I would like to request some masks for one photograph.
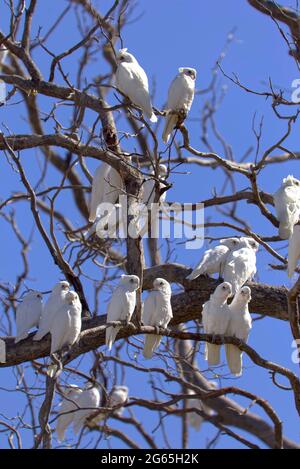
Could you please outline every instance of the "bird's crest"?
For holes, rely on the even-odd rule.
[[[197,74],[197,73],[196,69],[188,67],[181,67],[178,69],[179,73],[182,73],[188,75],[194,79],[195,81]]]
[[[122,56],[120,55],[127,53],[128,49],[129,48],[121,48],[123,49],[119,49],[118,54],[118,56]]]

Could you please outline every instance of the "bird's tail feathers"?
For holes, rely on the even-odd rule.
[[[158,119],[157,118],[157,117],[153,112],[150,117],[149,116],[149,120],[153,123],[156,123]]]
[[[148,359],[152,358],[153,354],[155,350],[159,345],[162,337],[154,334],[147,334],[145,337],[143,353],[144,358]]]
[[[292,235],[293,227],[293,226],[288,225],[284,224],[280,224],[279,229],[279,235],[281,239],[287,239]]]
[[[295,262],[294,258],[292,263],[292,261],[293,260],[288,258],[288,277],[290,278],[292,277],[297,266],[297,262]]]
[[[61,416],[58,420],[57,422],[56,429],[57,437],[60,442],[63,442],[65,438],[65,434],[66,428],[65,422],[64,422],[62,417],[64,417],[65,416]]]
[[[111,327],[113,326],[106,328],[106,344],[109,350],[111,350],[112,346],[115,341],[116,337],[118,333],[121,328],[121,326]]]
[[[202,266],[199,266],[199,267],[193,270],[186,278],[186,279],[191,280],[193,280],[197,278],[204,273],[204,270]]]
[[[207,343],[206,346],[206,359],[208,363],[208,365],[218,365],[220,362],[220,351],[221,347],[218,345]]]
[[[194,428],[196,432],[197,431],[200,431],[203,420],[203,419],[200,415],[195,412],[192,412],[187,414],[189,419],[190,426]]]
[[[171,114],[166,117],[166,121],[162,137],[164,143],[167,144],[170,138],[172,132],[176,124],[177,120],[177,116],[175,114]]]
[[[238,348],[235,346],[231,344],[226,344],[225,348],[226,350],[226,355],[228,366],[232,374],[239,376],[242,374],[242,351]]]

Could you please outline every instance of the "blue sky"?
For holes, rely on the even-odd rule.
[[[133,53],[147,72],[151,88],[155,88],[154,104],[161,109],[166,99],[168,86],[180,66],[194,67],[198,70],[197,89],[205,89],[211,81],[211,71],[225,43],[228,33],[235,28],[234,38],[221,64],[227,74],[236,73],[242,83],[256,90],[265,90],[270,77],[274,84],[286,90],[289,98],[292,80],[299,77],[299,72],[286,50],[286,45],[272,21],[250,7],[246,1],[237,2],[233,0],[212,2],[202,2],[198,0],[140,0],[134,16],[139,18],[123,30],[124,45]],[[254,115],[257,123],[264,117],[260,154],[286,131],[286,122],[276,119],[268,100],[246,93],[218,74],[218,94],[226,87],[225,96],[216,115],[216,123],[222,135],[231,146],[235,159],[239,160],[252,145],[255,150],[256,140],[251,128]],[[299,424],[291,394],[275,388],[267,372],[255,366],[245,357],[245,372],[238,380],[225,379],[224,384],[232,383],[267,398],[284,422],[284,433],[296,441],[300,440]],[[291,363],[291,335],[288,324],[268,318],[255,322],[249,342],[263,356],[298,372],[298,368]],[[215,189],[219,194],[223,184],[222,170],[208,170],[198,166],[187,168],[192,174],[172,174],[173,187],[168,194],[168,200],[184,202],[196,202],[210,197]],[[30,254],[31,269],[29,287],[46,291],[62,276],[47,253],[38,233],[35,232]],[[9,227],[1,220],[1,249],[0,280],[14,283],[20,264],[20,257]],[[287,174],[300,175],[298,162],[268,166],[259,177],[259,186],[265,191],[273,193]],[[76,32],[74,15],[69,13],[46,45],[57,54],[75,44],[79,37]],[[26,111],[18,105],[16,97],[11,105],[0,108],[0,124],[3,131],[3,122],[14,133],[26,133],[28,129]],[[268,284],[291,286],[285,273],[271,270],[268,264],[274,262],[269,254],[260,250],[258,257],[258,279]],[[43,25],[42,36],[65,6],[65,2],[44,1],[39,6],[33,28],[33,35],[37,34],[38,26]],[[199,116],[208,95],[197,95],[187,123],[193,147],[206,151],[202,142]],[[275,234],[274,227],[260,216],[257,208],[241,203],[239,212],[257,232],[268,236]],[[5,176],[2,181],[1,198],[6,198],[11,192],[22,190],[19,179],[2,154],[0,170]],[[21,394],[8,393],[0,390],[1,409],[11,417],[15,417],[23,398]],[[37,180],[37,169],[42,160],[37,150],[23,151],[22,158],[28,174],[33,182]],[[125,381],[129,384],[131,396],[149,396],[149,384],[145,376],[137,380],[133,373],[128,373]],[[193,266],[200,254],[185,249],[183,244],[175,244],[171,260]],[[65,190],[57,202],[75,226],[82,226],[83,219],[72,207],[70,198]],[[205,423],[200,433],[190,432],[190,447],[201,448],[217,430]],[[27,204],[19,203],[16,208],[19,226],[29,234],[34,224]],[[105,64],[100,54],[89,65],[86,81],[105,70]],[[34,57],[45,76],[49,75],[49,57],[36,48]],[[299,123],[295,123],[294,130],[284,145],[291,150],[299,150]],[[76,64],[80,53],[64,61],[63,65],[73,79]],[[1,383],[12,387],[15,382],[10,370],[1,370]],[[139,409],[136,413],[141,419],[156,425],[156,417]],[[216,447],[241,447],[238,443],[224,436]],[[7,32],[7,15],[2,1],[0,28]],[[221,222],[224,218],[221,213],[207,210],[205,216]],[[222,229],[205,232],[210,236],[223,236],[233,232]],[[165,421],[169,431],[180,423],[175,417]],[[42,112],[49,110],[49,100],[39,97]],[[248,181],[239,176],[236,181],[238,189],[247,187]],[[210,128],[209,133],[216,150],[222,155],[223,149],[214,139]],[[180,446],[180,431],[178,436],[171,438],[173,448]],[[57,172],[50,171],[48,181],[57,183]],[[99,313],[105,313],[107,296],[103,296]],[[95,117],[93,113],[87,112],[86,119],[88,126]],[[206,368],[203,358],[199,355],[200,370]],[[90,266],[90,272],[97,278],[100,272]],[[130,140],[123,145],[129,151],[134,143]],[[280,253],[286,255],[286,243],[282,242]],[[60,117],[68,123],[66,111],[62,111]],[[31,443],[25,431],[23,445]],[[247,161],[254,161],[255,151],[249,154]],[[96,162],[88,161],[89,168],[93,170]],[[0,448],[7,446],[0,435]],[[88,281],[85,286],[88,293],[92,291]],[[91,363],[88,358],[82,366],[86,368]],[[98,2],[109,7],[110,1]],[[99,446],[104,448],[109,442],[105,441]],[[62,82],[57,72],[55,81]],[[41,398],[35,398],[35,405],[39,404]],[[117,447],[116,441],[111,440],[112,447]],[[259,413],[255,405],[252,410]]]

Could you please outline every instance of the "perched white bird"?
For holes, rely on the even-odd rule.
[[[93,388],[86,389],[82,391],[76,400],[76,403],[81,410],[77,410],[74,412],[73,423],[73,429],[75,434],[78,434],[80,430],[85,424],[87,418],[94,413],[96,409],[100,407],[100,393],[98,387],[91,387]]]
[[[294,225],[293,230],[292,236],[289,238],[288,255],[288,276],[291,277],[296,269],[298,262],[300,258],[300,225]]]
[[[73,291],[69,291],[65,296],[59,309],[55,313],[53,320],[50,326],[51,340],[51,354],[59,351],[65,347],[71,347],[77,340],[80,334],[81,328],[81,320],[82,306],[77,293]]]
[[[225,335],[228,325],[230,314],[227,302],[228,298],[231,296],[232,290],[230,283],[226,282],[222,282],[211,295],[209,300],[203,305],[202,316],[203,327],[206,334],[221,335]],[[215,344],[205,343],[205,358],[208,362],[209,365],[216,365],[220,363],[220,352],[221,346]]]
[[[109,407],[113,407],[118,406],[125,404],[128,398],[128,395],[129,391],[128,387],[118,385],[113,387],[111,393],[109,397]],[[119,416],[121,416],[123,412],[123,407],[119,408],[113,412]]]
[[[118,64],[116,74],[116,83],[117,87],[124,95],[128,97],[133,104],[141,108],[142,112],[149,118],[151,122],[157,122],[157,118],[153,112],[149,90],[148,77],[133,55],[127,52],[126,48],[119,50],[117,57]]]
[[[6,342],[2,339],[0,339],[0,363],[6,363]]]
[[[273,196],[274,202],[277,218],[279,222],[279,236],[283,239],[288,239],[292,235],[293,227],[299,220],[300,214],[300,181],[295,178],[291,175],[290,175],[283,179],[281,187],[277,191]]]
[[[143,204],[145,205],[149,208],[151,208],[151,204],[154,203],[155,199],[156,192],[155,191],[156,187],[155,186],[155,181],[153,178],[149,178],[144,182],[143,187],[144,191],[143,194]],[[158,170],[159,168],[159,178],[163,180],[165,180],[167,176],[168,171],[166,165],[162,164],[160,164]],[[166,191],[160,196],[159,201],[160,203],[165,201],[166,197],[166,192],[168,191]],[[163,183],[160,183],[160,189],[163,189],[165,187]],[[150,175],[154,175],[154,170],[150,171]]]
[[[48,299],[43,308],[41,317],[39,323],[39,328],[33,339],[34,341],[38,341],[42,339],[46,334],[50,332],[50,328],[55,314],[61,306],[65,296],[68,292],[70,287],[69,283],[65,281],[61,281],[55,285]]]
[[[113,205],[116,204],[122,191],[124,187],[122,179],[120,175],[116,170],[106,163],[102,163],[96,170],[93,178],[92,185],[92,191],[91,196],[90,207],[89,222],[95,222],[97,215],[97,209],[99,205],[104,203]]]
[[[185,118],[188,113],[192,105],[194,97],[196,75],[197,73],[195,69],[182,67],[178,69],[179,73],[171,83],[168,93],[168,98],[166,110],[167,112],[165,125],[162,137],[164,143],[168,143],[170,136],[178,121],[178,116],[176,113],[172,114],[171,112],[183,112]]]
[[[161,278],[156,278],[153,282],[153,291],[151,291],[145,300],[143,305],[142,318],[143,325],[150,326],[161,327],[166,328],[173,317],[171,302],[171,297],[172,293],[170,284],[165,280]],[[151,358],[154,352],[161,342],[162,336],[154,334],[145,334],[143,354],[145,358]]]
[[[17,306],[16,313],[16,333],[15,344],[22,340],[26,339],[31,328],[38,327],[40,318],[42,314],[42,310],[43,306],[41,293],[34,291],[29,291],[23,298],[21,303]]]
[[[248,281],[252,279],[256,272],[256,254],[260,245],[253,239],[249,242],[248,238],[243,238],[245,245],[241,248],[232,252],[228,255],[224,269],[224,273],[223,275],[224,281],[229,282],[232,286],[232,293],[233,295]]]
[[[65,437],[65,432],[67,428],[72,422],[74,418],[75,413],[74,411],[79,407],[75,404],[79,396],[83,391],[76,385],[70,384],[65,392],[61,402],[59,403],[60,409],[56,426],[56,430],[59,441],[64,441]]]
[[[113,293],[107,310],[107,322],[118,321],[130,322],[133,313],[136,305],[136,291],[139,287],[140,282],[138,277],[135,275],[121,275],[120,282]],[[106,344],[110,351],[121,326],[111,326],[106,328]]]
[[[250,331],[252,327],[252,321],[247,304],[251,301],[251,289],[245,285],[236,294],[231,304],[229,305],[230,317],[226,334],[228,336],[235,337],[246,342]],[[237,347],[231,344],[225,344],[227,362],[230,369],[233,374],[239,376],[242,374],[242,351]]]
[[[211,274],[218,273],[220,277],[222,277],[225,264],[227,258],[229,253],[241,247],[241,240],[238,238],[228,238],[220,240],[220,244],[212,248],[205,251],[202,259],[199,263],[194,269],[187,277],[188,280],[192,280],[203,274]]]

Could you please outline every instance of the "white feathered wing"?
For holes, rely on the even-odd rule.
[[[296,269],[298,262],[300,258],[300,225],[295,225],[293,228],[293,232],[291,237],[289,238],[288,255],[288,276],[291,277]]]
[[[82,392],[82,389],[78,388],[78,386],[74,385],[70,385],[70,389],[67,390],[60,404],[60,408],[59,415],[57,420],[56,429],[58,439],[61,443],[65,438],[65,432],[68,426],[72,423],[75,413],[76,412],[71,412],[76,409],[76,402],[79,396]]]
[[[81,393],[76,401],[76,403],[81,410],[77,410],[74,412],[73,423],[73,429],[75,434],[78,434],[80,430],[85,424],[86,419],[92,414],[94,413],[97,408],[99,408],[100,402],[100,393],[97,387],[93,387],[85,390]]]
[[[22,340],[26,339],[31,328],[38,327],[40,318],[42,314],[42,309],[43,307],[41,295],[39,292],[33,291],[29,291],[23,298],[21,303],[17,306],[16,313],[16,333],[15,344]]]

